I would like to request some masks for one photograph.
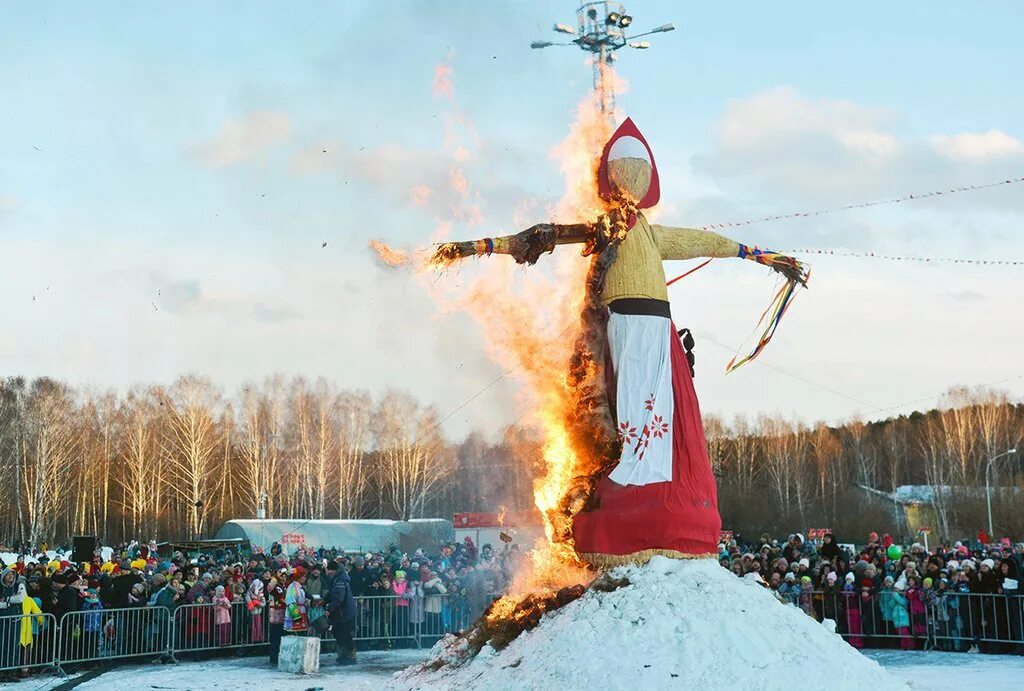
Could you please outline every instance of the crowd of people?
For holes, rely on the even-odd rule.
[[[832,534],[825,534],[819,544],[806,540],[802,534],[792,534],[784,542],[765,536],[751,544],[738,535],[719,544],[719,563],[737,575],[759,582],[783,603],[797,607],[818,621],[831,620],[853,647],[889,647],[1024,655],[1024,588],[1021,579],[1024,546],[955,543],[930,550],[915,542],[906,552],[889,537],[872,532],[862,549],[840,547]]]
[[[73,563],[44,550],[27,550],[4,567],[0,579],[0,667],[9,677],[26,675],[33,662],[46,661],[59,642],[61,665],[149,652],[206,655],[221,649],[252,650],[253,645],[267,643],[271,663],[276,664],[283,635],[315,635],[335,638],[339,663],[351,663],[356,655],[354,641],[382,647],[419,644],[467,628],[510,583],[523,558],[517,545],[506,544],[498,550],[466,539],[443,545],[434,555],[421,548],[405,553],[396,546],[377,552],[353,553],[340,548],[300,548],[290,555],[278,544],[243,554],[229,547],[190,556],[177,551],[163,557],[156,543],[133,543],[100,550],[90,562]],[[781,541],[765,536],[752,543],[737,535],[719,544],[719,562],[738,576],[759,582],[782,603],[799,608],[819,621],[831,620],[853,646],[1024,654],[1024,592],[1020,579],[1024,547],[953,544],[928,551],[916,542],[905,552],[888,537],[871,533],[862,549],[843,548],[829,533],[817,544],[796,533]]]
[[[421,548],[405,553],[396,546],[378,552],[352,553],[340,548],[300,548],[290,555],[278,544],[244,554],[225,547],[191,557],[179,552],[161,558],[157,543],[133,543],[99,551],[89,563],[74,563],[35,549],[4,566],[0,582],[0,671],[46,658],[60,636],[62,664],[166,650],[168,630],[174,630],[174,650],[207,654],[218,649],[268,643],[270,662],[276,665],[282,635],[309,634],[335,637],[340,663],[350,663],[355,658],[354,636],[380,647],[421,644],[420,637],[437,638],[464,629],[505,589],[519,563],[519,546],[507,544],[497,551],[488,544],[478,547],[469,537],[443,546],[434,555]],[[70,621],[56,632],[50,622]]]

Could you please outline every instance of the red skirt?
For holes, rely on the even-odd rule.
[[[686,354],[673,326],[670,348],[674,410],[672,424],[672,480],[637,486],[620,486],[605,475],[595,488],[596,508],[576,515],[573,527],[576,551],[596,565],[646,561],[650,555],[637,554],[634,560],[629,555],[650,551],[667,553],[677,557],[703,557],[716,555],[721,526],[717,505],[717,490],[709,459],[700,411]]]

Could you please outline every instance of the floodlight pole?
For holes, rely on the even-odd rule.
[[[985,473],[986,496],[988,520],[988,534],[990,539],[994,539],[994,534],[992,514],[991,503],[990,473],[993,462],[1003,457],[1016,453],[1016,449],[1012,448],[991,458],[987,461]]]
[[[627,14],[622,4],[608,0],[600,0],[582,3],[577,10],[577,28],[561,23],[554,25],[554,31],[573,36],[571,42],[557,43],[549,41],[535,41],[531,43],[531,48],[538,49],[553,46],[575,46],[594,55],[592,60],[593,72],[593,87],[598,99],[599,110],[607,117],[613,117],[615,106],[615,84],[605,72],[616,58],[617,51],[626,46],[641,49],[650,47],[647,42],[632,44],[631,39],[674,30],[673,24],[664,24],[649,31],[626,37],[627,28],[632,25],[633,17]]]

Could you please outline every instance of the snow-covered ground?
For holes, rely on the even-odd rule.
[[[423,650],[360,652],[358,664],[350,667],[339,667],[333,663],[333,655],[323,654],[321,671],[318,675],[302,677],[280,673],[270,667],[265,658],[232,658],[167,665],[151,664],[127,665],[105,673],[77,687],[84,691],[129,688],[139,691],[178,691],[198,689],[219,689],[256,688],[286,691],[302,691],[333,688],[387,690],[395,685],[394,673],[423,660],[429,651]],[[936,691],[948,689],[1005,689],[1018,687],[1024,675],[1024,661],[1021,657],[891,651],[868,651],[867,655],[914,691]],[[828,676],[805,671],[799,675],[799,684],[791,674],[788,680],[791,688],[836,690],[836,686],[828,681]],[[55,677],[45,676],[12,688],[52,688],[60,682]],[[871,686],[863,685],[865,691],[875,691]],[[726,687],[713,685],[708,691]],[[662,688],[674,688],[667,683]],[[760,687],[747,687],[752,691]]]
[[[914,691],[948,689],[998,689],[1021,688],[1024,684],[1024,657],[1001,655],[934,652],[923,652],[886,650],[882,651],[865,651],[866,655],[880,664],[898,679],[908,684]]]
[[[423,659],[428,651],[422,650],[365,651],[358,653],[356,666],[337,666],[333,654],[322,654],[320,674],[305,676],[283,673],[272,667],[265,657],[223,658],[200,662],[184,662],[174,665],[153,664],[124,666],[105,673],[76,687],[76,691],[106,691],[123,688],[138,691],[157,689],[162,691],[227,690],[255,688],[279,691],[305,691],[324,688],[369,689],[380,691],[387,688],[391,677],[398,671]]]

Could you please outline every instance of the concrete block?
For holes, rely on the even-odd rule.
[[[279,671],[298,674],[316,674],[319,670],[320,646],[320,639],[314,636],[299,636],[283,635],[281,643],[278,666]]]

